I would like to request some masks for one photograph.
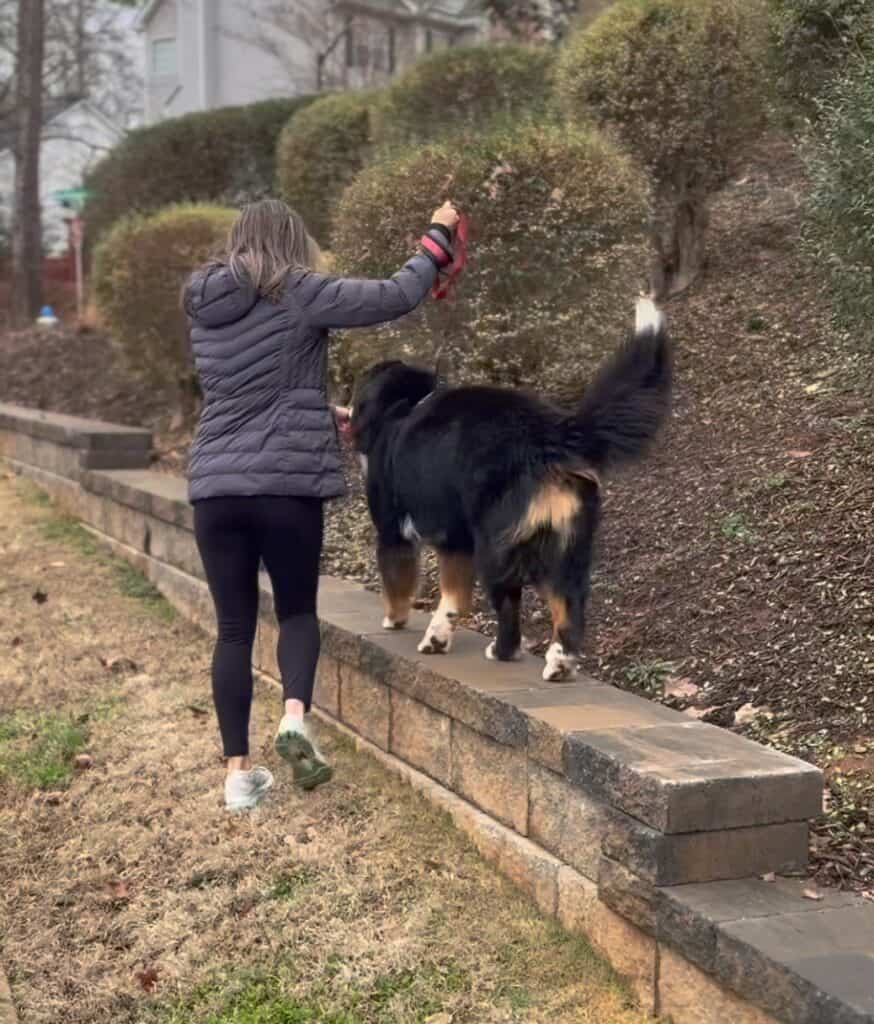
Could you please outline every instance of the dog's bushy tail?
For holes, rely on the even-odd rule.
[[[635,333],[600,369],[568,423],[568,432],[564,440],[575,455],[580,455],[597,469],[603,470],[641,456],[655,437],[670,411],[672,382],[672,353],[664,316],[650,299],[640,298],[637,304]]]

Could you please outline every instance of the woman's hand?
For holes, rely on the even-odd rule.
[[[347,407],[331,406],[331,409],[340,438],[345,442],[351,441],[351,409]]]
[[[434,212],[431,218],[431,223],[439,224],[445,227],[451,232],[455,230],[459,220],[459,214],[453,203],[449,199],[445,203]]]

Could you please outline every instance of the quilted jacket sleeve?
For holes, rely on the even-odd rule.
[[[411,312],[425,299],[437,276],[437,265],[428,255],[419,254],[409,260],[401,270],[388,279],[374,280],[347,278],[308,273],[292,282],[293,299],[302,309],[311,326],[324,329],[362,327],[393,321]]]

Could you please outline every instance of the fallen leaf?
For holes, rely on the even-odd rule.
[[[158,978],[158,973],[157,969],[151,967],[135,974],[143,990],[152,994],[157,986]]]
[[[113,883],[111,887],[113,898],[120,901],[125,901],[129,899],[129,891],[127,885],[124,880],[119,879]]]
[[[685,716],[698,720],[699,720],[718,709],[715,707],[706,707],[702,708],[691,706],[684,709],[682,712]]]
[[[196,717],[204,717],[209,714],[208,710],[193,704],[189,704],[185,707]]]
[[[50,568],[60,568],[65,567],[66,562],[60,561],[50,562]]]
[[[60,804],[63,798],[63,792],[57,791],[52,791],[48,792],[45,792],[42,797],[42,802],[48,805],[55,806]]]
[[[786,452],[786,456],[793,459],[802,459],[810,457],[813,454],[812,451],[796,450],[790,450]]]
[[[817,890],[810,888],[803,890],[804,898],[815,901],[820,901],[824,899],[824,895]]]
[[[93,761],[92,756],[86,753],[78,754],[74,759],[74,765],[77,770],[86,770],[92,767]]]
[[[139,666],[132,659],[122,655],[99,656],[100,663],[111,672],[118,673],[127,671],[136,672]]]
[[[11,641],[11,647],[19,647],[22,643],[22,638],[19,636],[14,636]]]
[[[743,725],[748,723],[759,717],[773,718],[773,714],[768,707],[756,707],[751,703],[747,703],[736,711],[734,717],[734,725]]]
[[[775,872],[769,872],[761,876],[761,880],[768,883],[776,883],[776,876]]]
[[[425,1019],[425,1024],[452,1024],[453,1018],[451,1014],[445,1012],[441,1012],[430,1016]]]
[[[664,696],[678,698],[693,698],[700,692],[700,687],[692,682],[688,677],[669,677],[664,688]]]
[[[32,598],[38,605],[42,605],[48,600],[48,596],[46,592],[45,592],[40,589],[38,589],[33,593]]]
[[[814,394],[818,392],[822,387],[822,383],[823,382],[819,381],[812,384],[805,386],[804,391],[808,394]]]

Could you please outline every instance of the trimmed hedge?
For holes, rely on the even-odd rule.
[[[367,338],[339,338],[334,347],[337,384],[347,390],[357,372],[380,357],[397,356],[427,361],[441,344],[449,347],[455,374],[466,381],[501,382],[560,393],[580,385],[604,350],[612,349],[628,324],[633,300],[646,274],[645,226],[651,213],[646,175],[594,129],[526,125],[511,132],[504,128],[447,139],[383,158],[363,171],[344,195],[337,212],[333,248],[339,271],[370,277],[386,277],[403,264],[434,207],[444,199],[450,179],[452,197],[471,215],[472,243],[457,302],[428,303],[405,323],[384,328]]]
[[[838,81],[821,107],[821,115],[814,138],[807,148],[807,164],[811,185],[807,200],[806,244],[830,278],[839,319],[843,325],[857,332],[869,345],[874,343],[874,146],[874,57],[857,59],[852,68]]]
[[[688,284],[702,264],[707,195],[725,181],[745,144],[763,128],[769,87],[767,67],[768,16],[763,0],[619,0],[585,29],[574,34],[562,51],[557,68],[557,94],[562,108],[573,121],[594,121],[612,132],[654,176],[666,224],[661,245],[667,273],[676,276],[669,290]]]
[[[194,377],[185,317],[181,308],[181,288],[193,269],[205,261],[225,239],[237,215],[235,210],[213,205],[192,204],[172,206],[150,215],[132,215],[117,222],[101,241],[96,249],[93,283],[100,316],[132,369],[144,373],[151,386],[159,387],[184,399],[194,394]]]
[[[276,155],[277,188],[282,198],[300,213],[314,237],[323,244],[330,238],[333,210],[343,190],[364,165],[371,144],[371,114],[374,98],[370,93],[350,92],[322,97],[293,115],[280,134]]]
[[[473,127],[482,127],[498,117],[515,117],[544,111],[549,103],[554,52],[548,48],[507,44],[491,44],[439,51],[421,59],[387,89],[375,112],[373,137],[381,145],[433,141],[437,135]]]
[[[285,100],[270,100],[240,107],[229,107],[186,115],[133,131],[88,174],[84,185],[96,194],[85,210],[90,239],[97,239],[119,218],[132,212],[147,213],[172,203],[201,201],[237,205],[271,194],[274,185],[276,145],[280,132],[292,114],[311,101],[311,96]]]

